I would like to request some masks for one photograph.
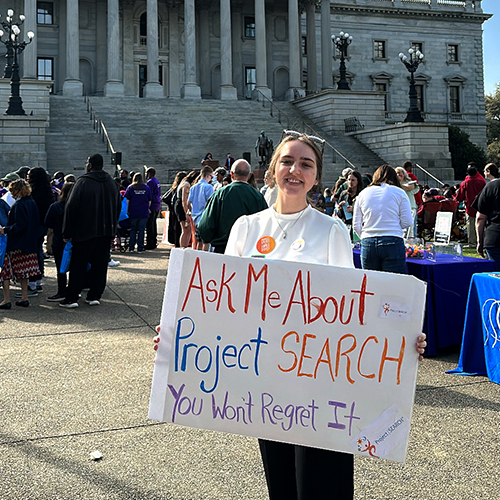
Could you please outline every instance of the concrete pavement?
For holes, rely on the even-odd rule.
[[[108,284],[101,306],[89,307],[81,298],[79,309],[67,310],[45,300],[56,291],[54,261],[48,260],[43,294],[32,299],[29,309],[16,308],[0,312],[0,500],[82,499],[87,500],[142,499],[189,500],[264,500],[268,498],[257,443],[255,439],[186,428],[149,421],[147,415],[154,354],[152,341],[159,318],[170,248],[161,244],[158,249],[141,254],[113,254],[122,266],[108,270]],[[500,387],[484,377],[466,377],[447,375],[445,371],[456,366],[459,354],[455,353],[425,360],[420,367],[407,462],[402,464],[356,457],[355,500],[388,499],[486,499],[499,499]],[[94,462],[89,455],[98,449],[103,458]],[[335,492],[335,471],[332,471],[332,500]]]

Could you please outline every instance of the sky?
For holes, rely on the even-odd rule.
[[[500,83],[500,71],[499,56],[497,51],[500,43],[500,0],[482,0],[482,8],[485,13],[492,14],[494,16],[483,24],[484,36],[484,55],[485,77],[485,94],[493,94],[495,90],[495,84]]]

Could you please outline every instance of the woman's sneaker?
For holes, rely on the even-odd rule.
[[[70,308],[76,308],[78,307],[78,303],[76,302],[71,302],[66,299],[65,299],[59,303],[60,307],[72,309]]]

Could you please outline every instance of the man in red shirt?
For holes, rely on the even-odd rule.
[[[459,202],[463,201],[465,206],[467,234],[469,247],[476,248],[477,244],[476,221],[476,215],[477,211],[472,206],[474,200],[484,187],[486,183],[483,177],[478,173],[475,162],[469,162],[467,169],[467,174],[458,191],[454,197],[454,200]]]

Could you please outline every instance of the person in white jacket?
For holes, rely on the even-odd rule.
[[[372,183],[359,194],[354,208],[353,225],[354,230],[361,239],[361,262],[363,269],[367,269],[399,273],[404,274],[406,265],[405,247],[403,238],[404,230],[413,225],[413,220],[410,203],[406,194],[401,188],[396,171],[389,165],[381,165],[374,174]]]

